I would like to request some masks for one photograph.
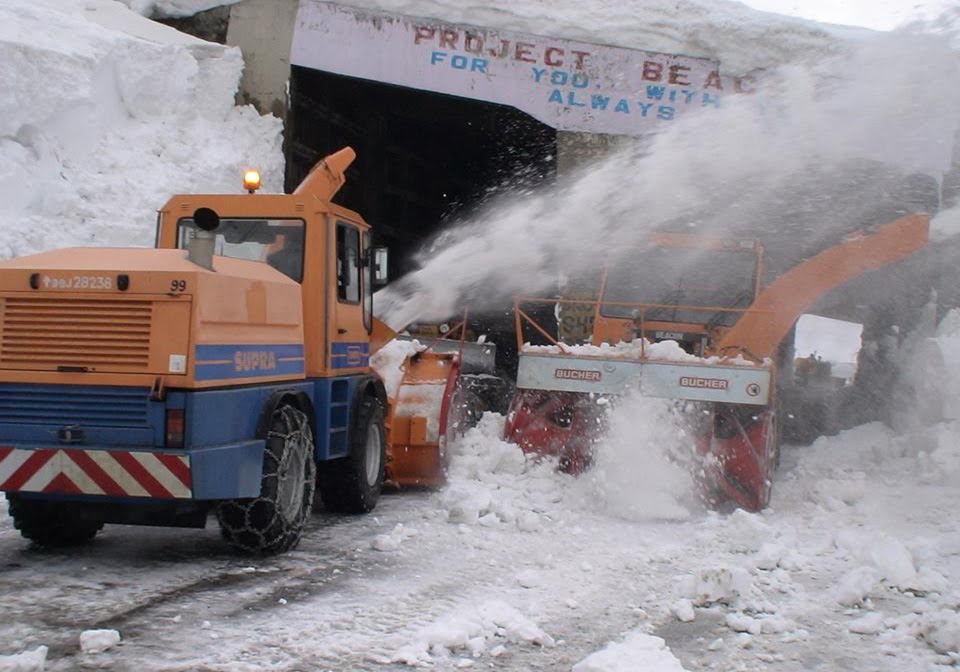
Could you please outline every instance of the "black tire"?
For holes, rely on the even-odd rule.
[[[217,516],[223,538],[236,549],[246,553],[266,555],[285,552],[292,549],[299,543],[307,520],[312,510],[316,478],[313,434],[306,414],[290,405],[283,404],[274,411],[268,431],[264,453],[260,496],[253,498],[224,501],[217,507]]]
[[[87,520],[79,516],[69,503],[27,499],[12,493],[8,493],[9,514],[13,518],[14,526],[23,537],[41,546],[50,547],[61,547],[81,545],[90,542],[103,527],[103,522]]]
[[[384,423],[384,407],[376,397],[365,396],[358,404],[350,440],[349,454],[345,457],[320,464],[318,480],[321,500],[328,511],[343,513],[365,513],[374,509],[382,491],[386,461],[386,447]]]

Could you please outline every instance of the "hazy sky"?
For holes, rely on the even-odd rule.
[[[891,29],[904,22],[919,16],[931,17],[950,7],[958,7],[960,1],[956,0],[741,0],[741,2],[757,9],[802,17],[824,22],[864,26],[879,30]]]

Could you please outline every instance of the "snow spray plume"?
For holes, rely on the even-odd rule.
[[[960,114],[960,65],[946,35],[903,32],[876,34],[851,44],[845,54],[782,68],[767,75],[758,95],[726,97],[724,109],[680,119],[646,143],[642,141],[549,188],[521,194],[506,194],[434,240],[420,255],[421,268],[377,295],[378,314],[396,329],[413,321],[445,318],[466,304],[475,309],[500,305],[513,293],[553,292],[558,275],[594,274],[612,252],[636,249],[652,231],[665,229],[721,235],[759,236],[767,247],[773,271],[781,271],[859,227],[881,224],[907,213],[937,208],[937,177],[949,167]]]
[[[593,468],[577,481],[576,487],[591,507],[616,516],[636,520],[686,519],[696,503],[690,469],[681,462],[689,459],[691,438],[685,427],[685,420],[670,401],[631,394],[621,398],[609,412],[606,431],[595,453]]]

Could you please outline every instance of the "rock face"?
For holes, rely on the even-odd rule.
[[[171,18],[159,16],[151,17],[155,20],[183,32],[208,41],[225,44],[230,14],[230,6],[221,6],[200,12],[190,17],[178,18]]]

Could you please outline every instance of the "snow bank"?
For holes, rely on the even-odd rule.
[[[266,189],[280,190],[283,172],[279,119],[259,116],[252,107],[236,108],[233,103],[243,65],[239,50],[201,41],[146,19],[111,0],[11,0],[0,5],[0,86],[7,94],[0,99],[0,258],[71,245],[152,246],[156,211],[172,193],[198,191],[238,192],[243,168],[256,165],[263,171]]]

